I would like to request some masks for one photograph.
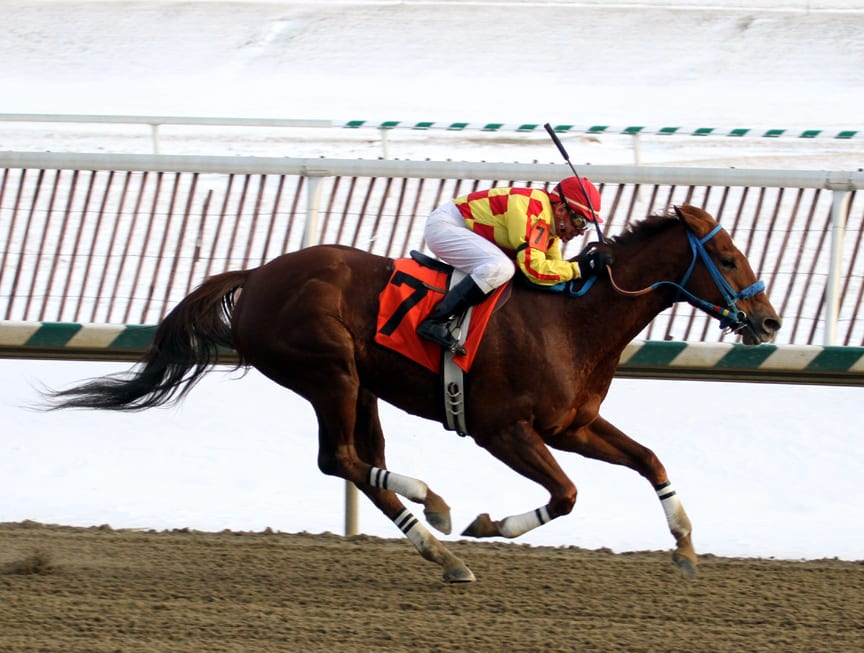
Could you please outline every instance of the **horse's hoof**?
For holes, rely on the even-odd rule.
[[[427,521],[433,528],[446,535],[450,534],[452,530],[452,525],[449,511],[444,513],[428,511],[424,511],[424,514]]]
[[[681,573],[685,580],[690,580],[694,578],[696,574],[696,562],[685,557],[675,554],[673,557],[673,561]]]
[[[443,577],[443,581],[450,583],[466,583],[475,582],[476,579],[472,571],[467,566],[463,566],[445,570]]]
[[[491,519],[489,513],[482,513],[463,531],[462,535],[479,538],[486,537],[493,537],[501,534],[497,526]]]
[[[432,527],[445,534],[450,534],[452,529],[449,505],[437,494],[428,489],[424,504],[424,514],[427,521]]]

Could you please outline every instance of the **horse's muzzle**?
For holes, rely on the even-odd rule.
[[[747,345],[755,345],[772,342],[782,325],[782,319],[777,315],[771,312],[770,314],[754,315],[747,316],[745,327],[741,332],[743,342]]]

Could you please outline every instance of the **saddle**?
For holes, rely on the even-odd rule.
[[[411,251],[411,258],[394,259],[392,275],[380,295],[375,342],[396,352],[440,375],[447,427],[463,435],[467,433],[464,415],[464,374],[470,370],[489,320],[494,311],[509,298],[510,283],[504,285],[479,304],[470,308],[455,320],[459,343],[465,348],[465,355],[448,351],[416,334],[416,327],[430,312],[451,286],[465,276],[448,264],[417,251]]]

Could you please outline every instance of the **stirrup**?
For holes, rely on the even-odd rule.
[[[445,323],[436,322],[430,323],[423,321],[417,328],[417,333],[420,337],[435,343],[454,354],[463,355],[467,353],[464,347],[455,339]]]

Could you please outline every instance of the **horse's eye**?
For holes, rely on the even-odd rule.
[[[723,267],[730,270],[734,270],[736,267],[735,259],[731,258],[721,258],[720,263]]]

